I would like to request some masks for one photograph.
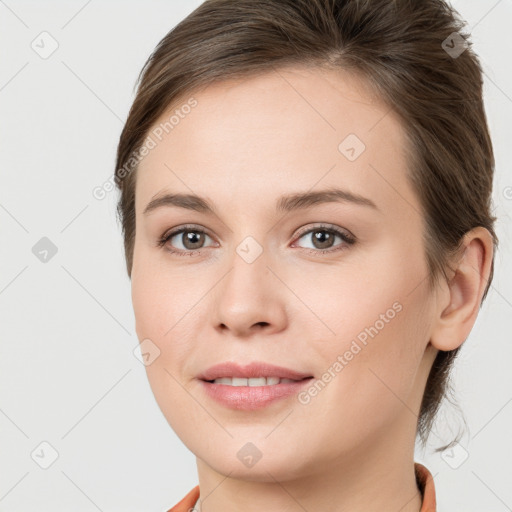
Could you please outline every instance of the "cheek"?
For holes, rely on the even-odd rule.
[[[180,330],[182,326],[180,319],[186,316],[187,307],[178,300],[176,287],[172,285],[171,281],[147,266],[142,269],[140,265],[132,275],[132,300],[135,317],[137,337],[141,343],[150,343],[152,353],[159,355],[150,363],[145,366],[147,378],[158,406],[172,428],[183,424],[185,431],[189,425],[189,421],[186,416],[192,405],[190,395],[183,390],[181,370],[186,364],[187,357],[191,348],[186,336],[180,336]]]
[[[324,431],[318,445],[315,449],[321,457],[328,459],[334,453],[365,445],[378,439],[386,427],[401,417],[410,415],[415,406],[412,401],[415,378],[420,359],[418,350],[406,348],[408,342],[414,344],[416,340],[410,339],[410,323],[403,310],[377,333],[370,329],[375,324],[374,320],[367,324],[368,331],[360,331],[367,334],[366,343],[361,342],[357,337],[348,337],[336,345],[331,344],[324,346],[322,356],[325,361],[325,372],[320,378],[325,384],[302,412],[305,424],[309,423],[308,429]],[[332,439],[328,449],[321,439]]]
[[[158,340],[166,338],[172,333],[168,332],[186,312],[186,302],[188,302],[188,293],[184,293],[182,284],[178,276],[167,273],[150,254],[145,254],[141,250],[141,256],[134,261],[131,282],[131,295],[136,324],[137,333],[140,339],[153,336]]]
[[[324,362],[324,373],[321,378],[319,397],[311,398],[320,408],[322,401],[335,417],[332,427],[348,428],[348,424],[361,421],[361,433],[352,433],[357,436],[368,435],[409,408],[413,408],[413,391],[417,374],[428,339],[429,318],[428,291],[422,285],[411,294],[410,274],[405,270],[384,286],[377,280],[378,285],[367,283],[358,286],[354,278],[347,272],[344,286],[332,286],[329,294],[330,300],[325,302],[320,316],[337,333],[317,344],[318,358]],[[386,268],[380,267],[380,271],[384,272]]]
[[[139,270],[136,273],[132,273],[132,301],[136,325],[136,329],[139,340],[155,337],[160,338],[164,332],[164,319],[161,314],[161,308],[165,307],[162,302],[160,297],[161,293],[156,286],[156,277]]]
[[[181,279],[176,273],[169,273],[152,265],[151,261],[148,257],[143,264],[137,264],[132,275],[131,287],[132,301],[135,319],[137,336],[140,342],[149,339],[158,349],[160,355],[146,369],[150,381],[153,387],[156,381],[160,381],[162,387],[174,386],[179,386],[171,376],[179,377],[186,366],[191,352],[194,348],[190,342],[189,329],[199,324],[195,320],[200,311],[199,299],[205,292],[189,286],[190,281]]]
[[[367,329],[377,323],[378,331],[385,330],[401,314],[396,310],[401,309],[400,300],[402,292],[399,284],[388,285],[379,280],[374,268],[365,265],[357,268],[355,266],[325,267],[314,272],[301,272],[300,276],[288,276],[287,282],[301,300],[296,306],[295,317],[292,321],[305,322],[315,327],[319,334],[318,338],[331,345],[343,346],[348,341],[359,336],[362,341],[369,336]],[[384,271],[382,266],[378,271]]]

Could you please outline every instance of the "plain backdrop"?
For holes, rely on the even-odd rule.
[[[117,190],[98,201],[91,192],[112,177],[117,142],[134,95],[134,84],[142,66],[161,37],[202,2],[198,0],[104,1],[0,1],[0,38],[3,52],[0,68],[0,157],[1,161],[0,224],[2,231],[0,278],[0,511],[166,511],[198,483],[194,458],[166,422],[153,397],[144,367],[133,351],[138,347],[120,229],[115,214]],[[455,407],[445,404],[427,450],[417,450],[416,460],[425,463],[435,477],[439,512],[504,512],[512,509],[512,440],[512,348],[509,319],[512,315],[511,224],[512,203],[512,145],[510,139],[512,116],[512,68],[510,63],[512,0],[458,0],[453,4],[468,22],[475,50],[479,54],[485,74],[485,103],[497,160],[493,202],[500,242],[493,285],[475,326],[461,352],[453,376],[455,395],[468,427]],[[454,437],[460,427],[465,431],[459,445],[447,453],[435,453],[433,449]]]

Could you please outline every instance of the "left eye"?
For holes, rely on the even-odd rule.
[[[309,237],[312,241],[313,245],[312,249],[316,249],[316,252],[328,251],[333,247],[334,239],[337,237],[341,239],[344,243],[338,244],[338,246],[350,245],[354,243],[355,239],[347,233],[334,228],[329,228],[320,226],[309,230],[302,234],[299,238]]]

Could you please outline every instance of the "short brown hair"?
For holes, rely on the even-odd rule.
[[[131,277],[135,234],[135,187],[138,163],[137,154],[153,124],[171,105],[191,92],[200,90],[213,82],[265,73],[280,66],[296,65],[348,70],[361,74],[379,98],[400,116],[407,136],[408,176],[423,209],[425,252],[431,287],[446,275],[453,256],[457,254],[464,234],[476,226],[483,226],[491,233],[495,249],[498,244],[491,208],[494,158],[482,97],[482,70],[458,12],[442,0],[207,0],[162,38],[139,74],[137,93],[120,138],[117,153],[115,180],[121,192],[118,205],[118,214],[122,224],[127,270]],[[442,399],[448,394],[450,369],[460,347],[452,351],[439,351],[429,374],[418,420],[418,434],[425,445]],[[494,251],[490,274],[482,299],[486,297],[493,277]]]

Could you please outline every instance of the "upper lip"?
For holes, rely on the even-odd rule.
[[[247,365],[242,366],[233,362],[225,362],[215,365],[209,368],[197,376],[198,380],[211,381],[218,378],[229,377],[247,378],[266,377],[276,377],[297,380],[301,380],[305,378],[312,377],[312,375],[305,373],[263,362],[253,362]]]

